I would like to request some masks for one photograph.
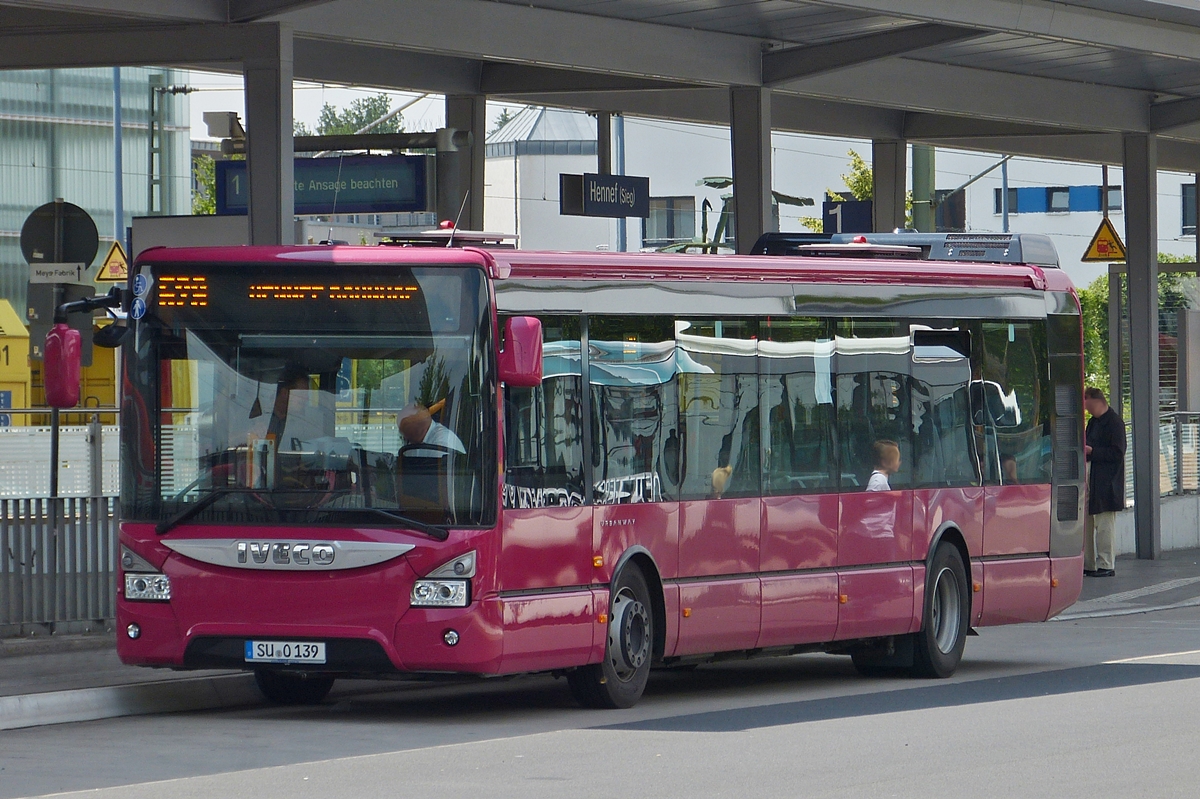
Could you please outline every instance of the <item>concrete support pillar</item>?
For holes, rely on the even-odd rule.
[[[437,211],[439,220],[458,220],[459,229],[482,230],[484,217],[484,182],[486,125],[486,95],[449,95],[445,97],[446,127],[472,133],[470,147],[451,153],[438,153],[438,170]]]
[[[873,204],[873,231],[889,233],[898,228],[904,229],[906,221],[906,211],[907,143],[903,140],[873,140],[872,145]]]
[[[293,39],[291,26],[279,23],[265,23],[259,26],[264,33],[261,46],[256,52],[247,54],[243,61],[243,71],[246,112],[247,164],[249,195],[249,236],[251,245],[294,244],[294,173],[292,84],[293,80]]]
[[[912,164],[913,206],[912,212],[914,228],[921,232],[935,232],[935,216],[932,199],[936,183],[935,175],[936,171],[935,152],[934,147],[927,145],[913,145]]]
[[[770,89],[759,87],[733,87],[730,91],[733,197],[737,251],[742,254],[748,254],[760,235],[773,227],[771,187],[771,140]]]
[[[612,120],[611,113],[606,111],[597,111],[595,115],[597,123],[597,175],[608,175],[612,173]]]
[[[1156,559],[1161,553],[1160,522],[1158,277],[1157,228],[1157,160],[1156,139],[1153,134],[1128,134],[1123,137],[1123,157],[1130,341],[1130,366],[1133,460],[1134,465],[1136,546],[1138,559]]]

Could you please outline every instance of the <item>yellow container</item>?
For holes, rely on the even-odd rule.
[[[28,416],[23,414],[6,414],[4,408],[29,408],[30,399],[29,336],[28,331],[8,301],[0,300],[0,426],[25,425],[29,423]]]

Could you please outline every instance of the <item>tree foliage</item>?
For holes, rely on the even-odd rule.
[[[843,173],[841,177],[846,187],[846,192],[836,192],[827,187],[826,194],[832,202],[861,201],[873,201],[874,180],[873,169],[855,150],[851,149],[847,153],[850,158],[848,173]],[[800,217],[801,224],[813,232],[823,232],[823,220],[819,217]],[[912,203],[911,192],[906,197],[906,209],[910,220]]]
[[[194,187],[192,197],[192,215],[212,215],[216,213],[215,192],[215,160],[210,156],[204,155],[193,157],[192,164]]]
[[[357,98],[342,110],[328,103],[324,104],[319,115],[315,133],[302,122],[294,122],[294,136],[329,135],[348,135],[353,134],[391,112],[391,98],[384,93],[370,97]],[[398,115],[371,128],[369,133],[394,133],[403,132],[404,126],[402,115]]]
[[[510,113],[507,108],[503,108],[494,120],[493,127],[489,134],[490,135],[498,131],[511,121],[515,116],[515,114]]]

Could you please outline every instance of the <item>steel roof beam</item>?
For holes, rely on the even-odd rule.
[[[500,62],[484,62],[479,87],[480,93],[491,95],[502,94],[508,95],[606,91],[630,91],[660,89],[687,88],[689,84],[676,81],[657,80],[625,75],[533,66]]]
[[[228,6],[228,22],[245,22],[258,20],[270,16],[285,13],[302,7],[331,1],[329,0],[227,0]]]
[[[805,0],[813,4],[926,22],[973,27],[986,30],[1064,41],[1091,44],[1109,48],[1193,60],[1200,51],[1200,32],[1193,27],[1093,9],[1049,0],[911,0]]]
[[[1178,100],[1156,103],[1150,106],[1149,113],[1149,127],[1151,131],[1163,131],[1173,129],[1200,122],[1200,98],[1187,98]]]
[[[228,18],[228,0],[136,0],[5,0],[0,6],[20,7],[77,14],[93,14],[130,22],[155,20],[163,22],[185,21],[194,22],[225,22]]]
[[[290,11],[284,18],[294,25],[297,37],[344,39],[370,45],[387,46],[465,58],[612,73],[656,79],[724,85],[757,85],[761,78],[761,39],[502,3],[469,0],[340,0]]]
[[[294,74],[297,79],[347,84],[356,86],[411,90],[445,94],[471,94],[479,91],[481,63],[476,60],[399,50],[394,48],[368,47],[357,44],[320,39],[305,39],[297,37],[294,42]]]
[[[762,57],[762,81],[764,85],[774,85],[799,78],[821,74],[856,65],[919,50],[927,47],[970,39],[988,33],[976,29],[936,24],[921,24],[810,46],[794,47],[766,52]]]
[[[63,68],[101,66],[157,66],[175,63],[238,62],[271,46],[278,40],[278,23],[255,23],[238,25],[215,24],[130,26],[57,32],[34,32],[0,29],[0,69]]]
[[[897,57],[788,83],[783,89],[808,96],[919,112],[923,111],[986,119],[1098,131],[1147,131],[1151,94],[1147,92],[942,64]]]

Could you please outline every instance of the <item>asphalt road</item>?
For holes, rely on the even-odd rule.
[[[984,630],[968,641],[966,660],[953,680],[867,679],[856,676],[847,658],[819,655],[723,663],[685,672],[656,673],[642,702],[630,711],[582,711],[573,704],[564,681],[543,676],[464,683],[347,684],[325,705],[314,708],[264,708],[140,717],[0,732],[0,798],[94,789],[87,795],[128,799],[178,797],[468,797],[760,796],[764,797],[1011,796],[1195,796],[1200,789],[1200,730],[1195,722],[1200,704],[1200,607],[1154,613]]]

